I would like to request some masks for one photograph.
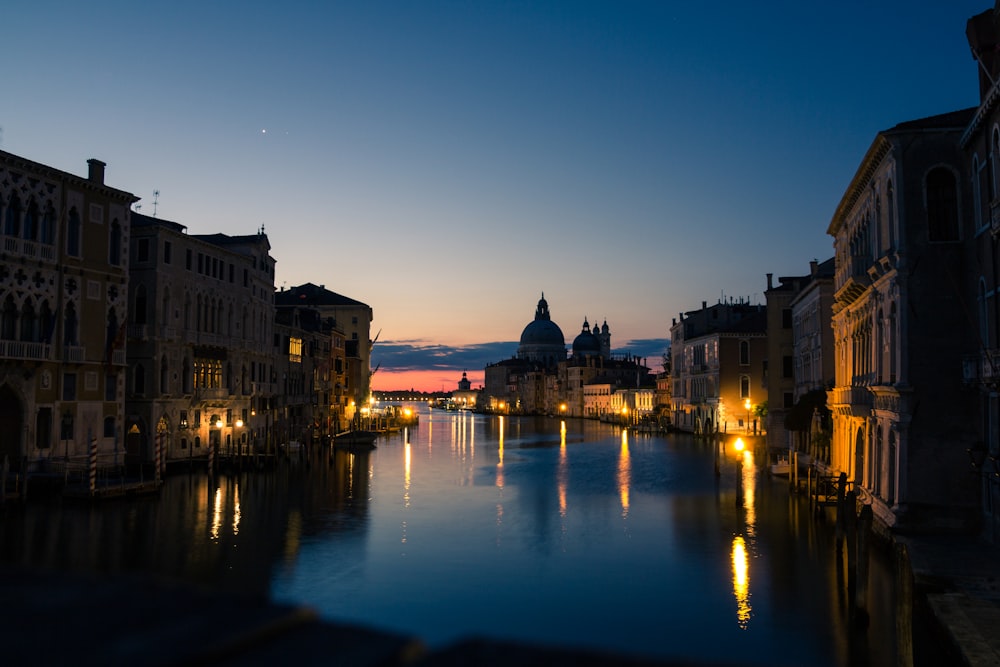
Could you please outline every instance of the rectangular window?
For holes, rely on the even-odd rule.
[[[52,407],[43,407],[39,409],[36,417],[35,434],[36,439],[35,444],[37,449],[45,449],[51,447],[52,437]]]
[[[782,326],[784,329],[788,329],[792,328],[792,313],[791,309],[782,309]]]
[[[143,238],[138,240],[137,245],[137,254],[136,258],[138,262],[147,262],[149,258],[149,239]]]
[[[205,273],[204,268],[204,256],[202,253],[198,253],[197,258],[197,271],[200,275]]]
[[[77,392],[76,383],[77,377],[75,373],[63,373],[63,385],[62,400],[67,401],[76,401]]]
[[[186,269],[190,271],[192,268],[193,263],[192,260],[192,256],[193,254],[191,249],[186,249]]]
[[[794,400],[792,392],[783,392],[783,405],[784,409],[791,409],[794,405]]]
[[[171,264],[172,247],[172,243],[169,241],[164,241],[163,250],[163,260],[164,264]]]
[[[793,356],[788,356],[784,356],[782,360],[782,378],[794,378],[793,367]]]
[[[105,381],[105,401],[111,402],[116,400],[117,396],[117,376],[114,374],[107,374]]]

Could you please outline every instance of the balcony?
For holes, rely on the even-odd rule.
[[[82,364],[85,360],[86,352],[86,347],[81,346],[66,345],[63,349],[63,357],[62,361],[66,363]]]
[[[147,325],[143,324],[133,324],[128,324],[127,331],[127,335],[130,340],[139,340],[144,341],[148,339]]]
[[[0,340],[0,358],[9,359],[39,361],[43,361],[49,358],[50,350],[50,346],[44,343],[7,340]]]
[[[962,361],[963,381],[968,385],[975,385],[987,387],[996,387],[1000,382],[1000,350],[994,349],[990,350],[982,350],[976,355],[966,355]]]
[[[866,386],[849,386],[845,387],[836,387],[831,391],[829,395],[832,399],[830,402],[836,405],[849,405],[859,407],[871,407],[873,404],[873,397],[871,391]]]

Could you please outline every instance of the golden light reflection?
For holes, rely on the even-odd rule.
[[[733,587],[737,608],[737,624],[742,629],[747,629],[752,609],[750,605],[748,557],[743,536],[735,536],[733,540],[732,553],[733,577]]]
[[[565,421],[561,421],[560,428],[560,448],[557,480],[559,509],[560,516],[565,517],[567,510],[567,464],[566,441],[566,425]]]
[[[410,507],[411,466],[411,443],[407,441],[404,446],[404,507]]]
[[[743,454],[742,477],[743,501],[743,506],[745,514],[745,533],[752,539],[755,535],[756,514],[755,509],[756,472],[753,453],[749,450],[745,450]]]
[[[502,489],[504,485],[504,476],[503,472],[504,458],[504,433],[505,421],[503,416],[499,416],[498,459],[496,481],[496,486]]]
[[[216,489],[214,501],[212,525],[210,533],[213,540],[218,540],[222,519],[222,500],[223,500],[221,487],[217,487]]]
[[[618,483],[620,499],[622,507],[622,517],[627,518],[629,510],[630,470],[630,457],[627,430],[623,429],[621,433],[621,446],[619,455],[618,476]]]
[[[238,535],[239,531],[239,526],[241,519],[241,509],[238,482],[234,487],[234,501],[233,530],[234,535]]]

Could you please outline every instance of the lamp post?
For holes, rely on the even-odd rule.
[[[751,416],[751,402],[749,398],[747,398],[744,403],[744,405],[747,411],[747,418],[746,431],[749,435],[750,432],[751,424],[750,420]]]

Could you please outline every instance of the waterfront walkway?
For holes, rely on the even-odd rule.
[[[951,641],[958,655],[971,667],[1000,667],[1000,548],[972,537],[949,537],[896,537],[897,543],[905,545],[908,553],[917,595],[923,595],[944,636]]]

